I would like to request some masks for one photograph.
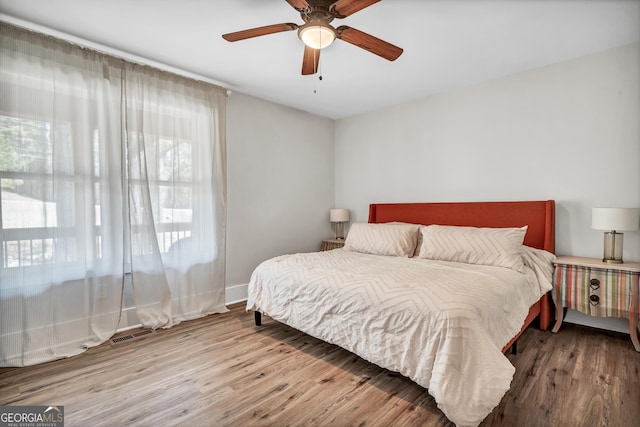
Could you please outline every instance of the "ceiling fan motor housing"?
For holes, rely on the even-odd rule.
[[[326,24],[328,24],[333,21],[336,16],[336,14],[331,10],[329,6],[320,4],[310,4],[307,8],[300,11],[301,17],[306,24],[312,21],[320,21]]]

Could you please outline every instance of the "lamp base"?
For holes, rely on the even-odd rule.
[[[622,256],[623,252],[623,233],[620,233],[615,231],[605,232],[604,235],[604,249],[603,262],[613,264],[622,264],[623,262]]]

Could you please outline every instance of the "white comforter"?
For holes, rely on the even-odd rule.
[[[520,273],[506,268],[407,258],[386,257],[338,250],[333,251],[280,256],[264,262],[256,268],[250,280],[247,310],[258,310],[272,318],[325,341],[336,344],[378,365],[403,374],[427,389],[447,417],[459,426],[476,426],[496,407],[509,387],[515,370],[501,350],[521,328],[530,307],[550,288],[550,261],[531,254],[524,258],[527,265],[533,266]]]

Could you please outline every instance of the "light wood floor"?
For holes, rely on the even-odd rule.
[[[0,405],[64,405],[66,426],[297,426],[451,426],[425,390],[408,379],[375,366],[346,351],[315,339],[265,317],[261,328],[254,327],[252,313],[245,313],[242,304],[236,304],[229,313],[182,323],[169,330],[161,330],[121,344],[106,343],[75,357],[30,367],[0,369]],[[517,369],[512,385],[499,406],[483,421],[482,426],[640,426],[640,354],[634,351],[628,336],[565,324],[557,335],[529,328],[521,338],[517,355],[507,355]]]

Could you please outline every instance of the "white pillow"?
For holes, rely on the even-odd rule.
[[[383,223],[379,224],[369,223],[355,223],[350,226],[350,229],[344,245],[344,250],[379,255],[405,257],[409,257],[413,256],[416,246],[420,229],[419,225],[405,224],[393,224]]]
[[[423,242],[420,251],[420,258],[449,261],[505,267],[521,272],[524,268],[521,252],[522,244],[527,230],[527,226],[519,228],[485,228],[430,225],[421,228]]]
[[[420,255],[420,251],[422,244],[422,233],[418,232],[416,247],[412,257],[419,257]],[[390,222],[386,224],[391,224],[412,225],[417,225],[419,228],[423,225],[404,222]]]

